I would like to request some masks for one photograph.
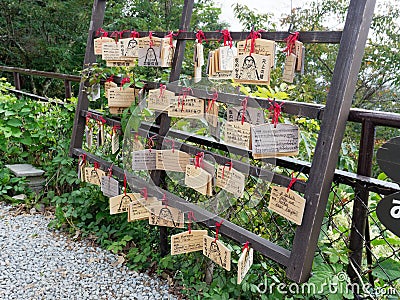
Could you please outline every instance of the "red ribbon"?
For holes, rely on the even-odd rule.
[[[124,84],[132,82],[131,81],[129,77],[125,77],[127,78],[123,78],[121,82],[121,90],[123,88]]]
[[[181,112],[183,112],[184,108],[185,101],[189,93],[193,94],[193,92],[191,88],[183,88],[178,97],[178,108],[181,104],[181,107],[182,105]]]
[[[221,32],[223,36],[218,40],[219,43],[222,38],[224,39],[224,46],[225,46],[229,45],[231,49],[233,45],[231,34],[230,36],[230,34],[229,30],[225,29],[220,31]]]
[[[149,151],[150,152],[152,151],[150,150],[154,147],[154,143],[153,139],[155,136],[154,134],[152,137],[148,138],[147,147],[148,145]]]
[[[96,170],[100,168],[100,164],[98,162],[94,162],[94,169]]]
[[[134,39],[135,38],[139,38],[140,36],[139,32],[135,31],[131,31],[130,33],[130,37]]]
[[[148,198],[148,192],[146,187],[144,187],[140,192],[141,195],[143,195],[143,197],[146,201]]]
[[[175,143],[175,141],[173,140],[165,140],[165,142],[170,143],[171,143],[172,147],[172,153],[174,153]]]
[[[106,82],[110,83],[108,82],[113,82],[114,80],[114,75],[111,75],[106,81]]]
[[[226,163],[223,167],[222,172],[222,179],[224,179],[225,171],[225,167],[228,166],[229,166],[229,171],[231,171],[233,164],[232,162],[230,162]]]
[[[196,34],[196,38],[198,42],[198,43],[202,43],[203,39],[207,42],[208,42],[203,31],[202,30],[198,30]]]
[[[196,219],[194,215],[193,211],[189,211],[187,216],[188,218],[188,228],[189,234],[191,234],[191,230],[192,220],[196,221]]]
[[[223,220],[220,222],[216,222],[216,232],[215,241],[216,241],[218,240],[219,230],[223,222]]]
[[[166,208],[168,205],[168,201],[165,193],[164,192],[162,200],[162,204],[165,205]]]
[[[151,31],[149,31],[149,36],[148,34],[149,38],[149,46],[151,49],[154,45],[153,36],[153,32]]]
[[[113,162],[110,167],[108,169],[108,176],[111,177],[112,176],[113,164],[114,166]]]
[[[102,125],[106,124],[106,120],[102,117],[104,116],[100,116],[99,121],[100,123],[101,121],[101,124],[104,124]]]
[[[201,168],[203,164],[204,152],[200,152],[195,155],[195,168],[199,167],[200,168]]]
[[[117,133],[118,130],[121,129],[121,126],[117,124],[118,125],[115,125],[112,127],[112,131],[115,133]]]
[[[293,53],[294,47],[295,47],[295,43],[298,39],[299,35],[299,32],[293,32],[295,33],[290,33],[290,35],[284,40],[286,43],[286,48],[282,51],[288,56]]]
[[[121,36],[121,32],[115,31],[111,33],[110,37],[115,39],[115,42],[118,43],[118,41]]]
[[[160,84],[160,93],[158,98],[162,98],[164,95],[166,89],[166,85]]]
[[[206,112],[210,111],[213,106],[218,98],[218,93],[216,90],[213,94],[213,97],[211,101],[209,101],[208,108],[207,106]]]
[[[248,98],[249,98],[247,95],[247,97],[243,99],[241,103],[242,105],[242,113],[241,124],[243,125],[245,121],[245,115],[247,110]]]
[[[246,241],[246,242],[243,247],[242,249],[242,253],[245,249],[249,249],[249,241]]]
[[[108,32],[106,31],[102,28],[101,28],[97,30],[96,35],[96,36],[100,36],[101,38],[106,37],[108,37]]]
[[[255,43],[257,38],[261,38],[261,32],[263,32],[263,30],[260,30],[256,31],[252,30],[247,38],[246,37],[246,42],[244,50],[246,51],[247,46],[247,42],[250,38],[251,40],[250,47],[250,51],[249,55],[251,56],[252,52],[253,54],[255,50]]]
[[[170,31],[168,35],[164,36],[167,38],[169,38],[169,43],[171,48],[173,48],[173,37],[176,36],[173,32],[174,31]]]
[[[287,193],[289,192],[293,185],[298,179],[295,177],[294,178],[294,173],[293,171],[291,175],[292,177],[292,178],[287,188]]]
[[[127,192],[127,181],[126,174],[124,174],[124,192],[125,196]]]
[[[79,154],[79,158],[81,161],[77,164],[80,166],[81,166],[86,163],[86,159],[87,155],[85,154],[81,154],[80,156]]]
[[[279,122],[279,118],[281,114],[282,108],[282,107],[284,103],[279,104],[274,100],[269,100],[270,104],[270,107],[267,109],[272,113],[273,110],[272,119],[272,123],[274,126],[275,129],[276,127]]]

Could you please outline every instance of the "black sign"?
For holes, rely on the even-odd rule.
[[[396,137],[385,143],[377,152],[377,161],[380,167],[390,178],[396,182],[400,182],[400,137]],[[395,234],[400,237],[400,191],[384,198],[378,203],[376,211],[378,218],[386,228]]]
[[[382,171],[386,173],[390,178],[396,182],[400,182],[400,137],[395,137],[397,138],[392,139],[387,142],[378,150],[377,155],[377,161]]]
[[[377,217],[386,228],[391,231],[395,234],[400,237],[400,192],[396,193],[388,196],[382,199],[378,204],[376,209]]]

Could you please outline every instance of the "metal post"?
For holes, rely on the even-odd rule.
[[[358,281],[359,276],[361,269],[362,257],[366,227],[366,223],[369,219],[367,214],[368,208],[369,190],[358,184],[355,188],[355,198],[353,208],[352,224],[351,228],[349,249],[350,253],[349,257],[351,264],[348,265],[347,272],[352,281]],[[370,177],[372,173],[372,166],[374,150],[375,132],[375,126],[370,120],[363,120],[359,153],[357,174]]]

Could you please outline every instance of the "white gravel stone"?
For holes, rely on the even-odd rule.
[[[49,219],[39,214],[13,216],[9,214],[10,206],[0,202],[0,299],[68,299],[72,300],[99,299],[159,299],[161,294],[169,299],[178,299],[168,293],[168,284],[164,281],[152,278],[145,274],[130,271],[127,267],[119,265],[113,268],[112,263],[118,260],[117,256],[100,248],[88,246],[81,242],[73,242],[58,232],[47,229]]]

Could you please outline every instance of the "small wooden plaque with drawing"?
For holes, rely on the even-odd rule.
[[[305,199],[296,193],[291,190],[287,193],[287,188],[276,186],[272,187],[271,195],[268,207],[271,210],[275,212],[298,225],[301,225],[305,207],[306,201]]]
[[[86,182],[100,186],[101,186],[101,177],[106,175],[105,172],[100,169],[91,167],[85,167],[84,172],[85,176],[85,180]]]
[[[188,231],[177,234],[171,236],[171,255],[175,255],[193,252],[202,251],[203,247],[203,236],[207,234],[207,230],[191,230],[191,232]]]
[[[254,249],[246,247],[248,248],[245,248],[240,257],[238,261],[238,271],[237,284],[241,284],[241,283],[253,264],[253,250]]]
[[[177,228],[184,228],[184,214],[178,209],[170,206],[162,205],[157,205],[155,206],[150,206],[150,210],[149,223],[150,225],[154,225],[170,227]]]
[[[231,250],[230,250],[223,244],[218,240],[207,235],[203,235],[203,254],[214,262],[228,271],[230,271],[231,267]]]
[[[137,201],[137,197],[140,197],[140,194],[126,193],[128,194],[123,194],[110,198],[109,201],[110,215],[122,213],[127,212],[130,203],[135,200]]]

